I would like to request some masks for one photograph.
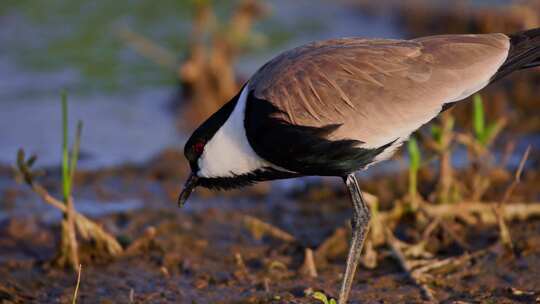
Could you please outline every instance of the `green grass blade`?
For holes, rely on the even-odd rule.
[[[485,138],[485,124],[484,111],[482,98],[479,94],[475,94],[473,100],[473,122],[474,132],[477,139],[481,142],[483,142]]]
[[[437,125],[433,125],[431,128],[431,134],[434,141],[440,144],[442,137],[442,130],[441,126]]]
[[[78,158],[79,154],[81,137],[82,133],[83,123],[82,121],[78,121],[75,140],[69,159],[70,159],[69,173],[70,185],[70,191],[73,191],[73,182],[74,176],[77,166]]]
[[[417,142],[415,138],[410,138],[407,145],[409,157],[409,193],[412,199],[416,198],[417,188],[417,175],[420,165],[421,157],[419,148]]]
[[[500,119],[495,122],[491,124],[488,124],[486,131],[485,146],[487,146],[491,144],[500,133],[502,131],[506,124],[506,120],[504,119]]]
[[[420,155],[420,151],[417,142],[415,138],[411,138],[408,142],[408,151],[410,159],[410,163],[409,165],[412,170],[418,170],[420,166],[420,160],[421,156]]]
[[[68,113],[67,98],[67,94],[64,90],[61,95],[62,115],[62,187],[64,202],[66,202],[69,197],[70,193],[70,189],[69,166],[68,139]]]

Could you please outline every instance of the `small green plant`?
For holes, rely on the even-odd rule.
[[[435,124],[430,128],[432,138],[434,142],[438,145],[437,148],[442,149],[445,144],[445,136],[450,132],[453,130],[455,121],[453,117],[452,116],[448,116],[446,120],[440,124]]]
[[[421,157],[420,151],[417,143],[416,139],[412,137],[408,142],[407,146],[408,150],[409,158],[409,194],[412,207],[416,206],[417,192],[417,181],[418,171],[420,167]]]
[[[317,291],[312,294],[312,298],[313,298],[323,303],[324,304],[337,304],[336,300],[332,298],[329,299],[324,293]]]
[[[82,130],[82,122],[78,121],[77,131],[75,141],[70,153],[68,146],[68,137],[69,133],[68,126],[68,114],[67,95],[64,90],[61,95],[62,121],[62,161],[61,165],[62,179],[62,186],[63,202],[66,206],[66,210],[61,226],[61,247],[57,260],[58,264],[64,266],[68,265],[75,270],[79,266],[78,244],[76,234],[76,225],[72,194],[72,188],[74,175],[77,163],[80,143],[80,138]]]
[[[62,105],[62,186],[64,201],[65,203],[71,195],[72,191],[74,174],[77,166],[79,150],[83,124],[82,121],[78,121],[76,132],[75,141],[71,150],[71,154],[68,148],[68,135],[69,137],[68,120],[67,95],[65,91],[61,95]]]
[[[62,189],[62,199],[57,199],[52,195],[36,180],[37,174],[32,168],[36,160],[36,156],[32,156],[27,159],[23,149],[18,150],[17,161],[18,175],[35,193],[39,195],[44,202],[60,210],[63,215],[61,226],[60,247],[56,260],[56,264],[63,267],[67,266],[75,270],[79,265],[79,258],[77,236],[77,231],[83,240],[93,241],[92,242],[97,250],[113,257],[122,253],[123,249],[115,238],[98,225],[75,210],[72,196],[74,175],[77,165],[82,129],[82,122],[78,122],[74,144],[70,152],[68,145],[68,120],[67,97],[64,91],[61,97],[62,121],[62,154],[61,171],[62,179],[61,183]]]
[[[480,143],[484,147],[489,146],[505,124],[500,120],[493,123],[486,123],[485,116],[485,112],[481,95],[475,94],[473,100],[473,128],[474,134],[476,141]]]
[[[487,122],[485,116],[485,111],[482,97],[477,93],[473,98],[473,111],[472,115],[473,123],[472,134],[462,134],[457,139],[468,148],[471,154],[473,162],[475,163],[476,172],[473,176],[471,196],[471,200],[479,200],[490,186],[491,182],[488,172],[493,165],[494,157],[489,153],[489,148],[495,139],[506,124],[506,119],[502,117],[493,122]]]

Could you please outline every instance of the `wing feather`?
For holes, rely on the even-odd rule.
[[[426,37],[408,41],[402,40],[370,40],[350,38],[317,42],[285,52],[263,66],[248,82],[249,91],[244,123],[249,143],[258,155],[276,166],[301,175],[343,175],[359,170],[388,157],[415,130],[436,116],[445,104],[463,99],[486,85],[506,59],[509,51],[509,38],[501,34],[485,35],[451,35]]]
[[[326,137],[336,140],[350,139],[361,141],[365,147],[379,147],[410,133],[437,115],[444,104],[465,98],[486,85],[505,60],[509,49],[509,38],[502,34],[482,35],[449,35],[425,37],[412,40],[372,40],[349,38],[317,42],[288,51],[280,55],[261,68],[252,78],[249,83],[256,97],[269,101],[280,111],[279,118],[294,125],[317,127],[339,124],[339,128]]]

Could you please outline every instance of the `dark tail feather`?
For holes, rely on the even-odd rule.
[[[496,74],[492,77],[491,82],[498,80],[515,71],[518,70],[540,66],[540,28],[519,32],[509,35],[511,44],[508,56],[504,64],[499,69]]]

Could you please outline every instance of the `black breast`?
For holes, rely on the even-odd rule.
[[[338,129],[341,124],[333,124],[320,127],[293,125],[276,117],[276,113],[282,112],[269,101],[257,98],[251,90],[246,101],[245,124],[246,132],[249,143],[257,154],[274,165],[305,175],[334,176],[343,176],[361,169],[373,162],[374,158],[392,144],[392,142],[378,148],[370,149],[359,148],[360,140],[328,140],[327,135]]]

